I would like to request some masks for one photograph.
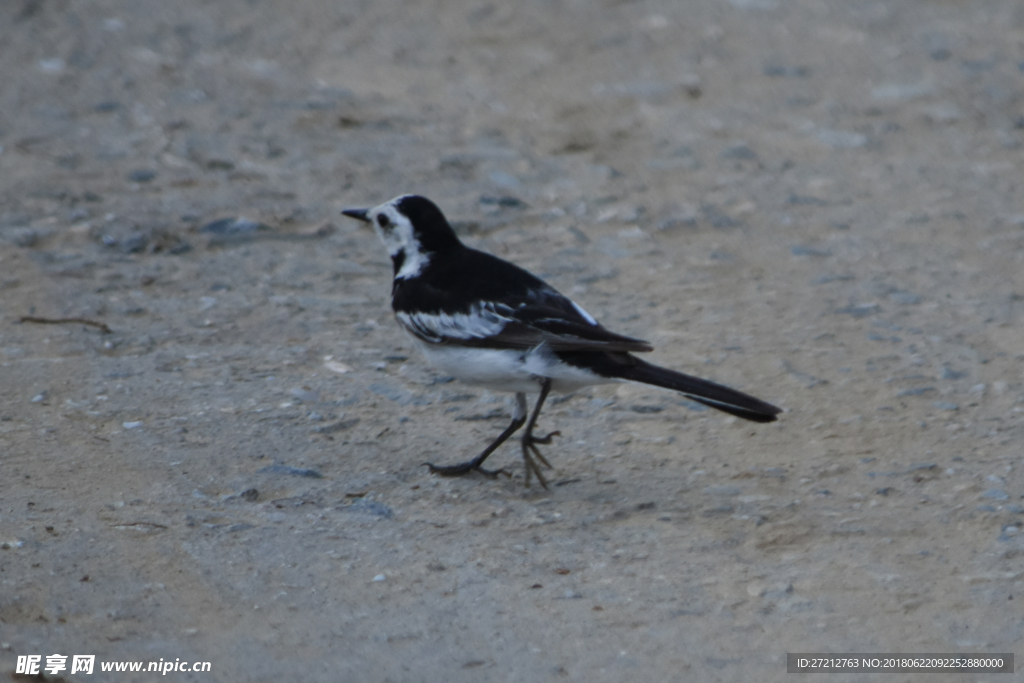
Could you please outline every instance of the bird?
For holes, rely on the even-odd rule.
[[[545,489],[549,485],[539,465],[552,467],[537,446],[550,444],[559,431],[535,436],[536,421],[550,392],[570,393],[587,386],[620,381],[637,382],[675,391],[692,400],[749,421],[764,423],[773,422],[783,410],[766,402],[726,386],[649,363],[633,354],[653,351],[651,343],[610,331],[579,305],[536,276],[510,262],[463,244],[438,206],[423,196],[406,193],[372,208],[345,208],[341,214],[372,226],[387,250],[393,265],[391,307],[399,325],[409,333],[427,360],[440,370],[465,383],[515,395],[511,424],[475,458],[453,465],[424,464],[432,474],[451,477],[477,472],[492,478],[509,472],[482,467],[488,456],[525,425],[520,441],[527,488],[533,474]],[[533,410],[528,412],[527,394],[538,394]]]

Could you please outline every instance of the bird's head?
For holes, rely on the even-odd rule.
[[[370,224],[383,242],[394,264],[396,279],[408,278],[417,276],[429,262],[431,255],[461,246],[460,242],[440,209],[429,199],[416,195],[402,195],[370,209],[345,209],[341,212],[347,216]]]

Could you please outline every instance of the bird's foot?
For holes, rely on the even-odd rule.
[[[497,478],[498,475],[504,475],[511,478],[511,474],[500,468],[495,470],[485,469],[474,461],[469,461],[461,464],[446,466],[438,466],[429,462],[423,463],[423,466],[427,466],[431,474],[436,474],[440,476],[451,477],[463,476],[471,472],[478,472],[492,479]]]
[[[537,460],[549,469],[554,469],[536,446],[536,444],[547,445],[552,443],[552,437],[560,435],[560,431],[553,431],[542,437],[537,437],[529,433],[523,436],[521,443],[526,475],[526,487],[530,484],[531,476],[535,474],[540,484],[546,489],[550,488],[538,464]]]

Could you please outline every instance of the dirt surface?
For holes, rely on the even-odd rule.
[[[13,674],[18,655],[96,654],[96,680],[153,680],[154,674],[101,674],[100,661],[210,661],[210,673],[168,673],[181,681],[785,681],[786,652],[1012,652],[1024,639],[1024,474],[1020,465],[1024,410],[1024,11],[1018,2],[795,0],[436,2],[10,0],[0,7],[0,668]],[[540,430],[559,429],[550,489],[525,488],[516,446],[493,456],[515,479],[437,479],[419,465],[473,456],[507,424],[507,398],[457,384],[426,366],[388,311],[391,265],[374,235],[337,214],[343,206],[367,206],[408,191],[439,202],[468,243],[524,265],[579,302],[611,329],[654,342],[653,361],[743,389],[787,409],[777,425],[751,425],[646,386],[610,384],[555,399],[542,414]],[[20,323],[22,316],[92,319],[113,331],[81,323]],[[829,681],[923,680],[923,676],[849,674]],[[1003,681],[1005,676],[946,674],[926,680]],[[82,680],[68,668],[43,680]]]

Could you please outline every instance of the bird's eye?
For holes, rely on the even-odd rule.
[[[378,225],[382,228],[387,228],[390,224],[390,219],[386,215],[382,214],[378,214],[377,219]]]

